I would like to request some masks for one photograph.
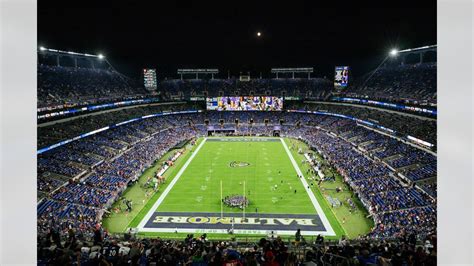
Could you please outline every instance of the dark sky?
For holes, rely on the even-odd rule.
[[[38,44],[46,47],[88,53],[103,53],[118,70],[130,76],[138,77],[143,67],[157,68],[159,78],[176,76],[176,69],[185,67],[192,68],[219,68],[224,77],[229,69],[235,76],[241,71],[250,71],[255,77],[261,71],[264,76],[270,76],[270,67],[314,67],[316,76],[333,76],[334,65],[350,65],[355,76],[361,75],[374,68],[381,62],[391,48],[396,47],[402,49],[436,44],[436,1],[380,1],[369,4],[346,4],[339,1],[333,4],[322,4],[318,1],[255,1],[251,2],[222,0],[217,3],[201,1],[185,2],[157,0],[149,3],[134,1],[126,4],[98,1],[87,3],[83,1],[74,3],[68,1],[56,2],[40,0],[38,4]],[[262,31],[262,38],[257,38],[256,31]],[[382,6],[386,2],[392,6]]]

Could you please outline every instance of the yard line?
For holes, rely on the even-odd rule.
[[[308,188],[308,184],[302,172],[299,167],[288,148],[286,144],[282,138],[280,138],[282,144],[286,152],[289,157],[292,164],[298,175],[302,176],[302,178],[299,178],[301,181],[317,213],[320,217],[323,224],[327,231],[326,235],[331,236],[335,236],[335,233],[328,220],[319,203],[315,197],[312,191]]]
[[[139,225],[138,226],[139,231],[142,231],[144,227],[147,222],[163,201],[169,192],[173,187],[183,173],[196,155],[201,148],[204,144],[208,138],[204,138],[204,139],[199,145],[186,162],[181,168],[180,170],[175,177],[168,186],[163,192],[159,198],[141,221]]]

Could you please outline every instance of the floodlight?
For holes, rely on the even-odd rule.
[[[257,32],[257,36],[261,36],[261,32]]]
[[[100,54],[98,56],[99,59],[104,59],[104,55]]]
[[[398,50],[397,49],[393,49],[390,51],[390,55],[392,56],[396,56],[398,54]]]
[[[40,51],[44,51],[47,49],[45,47],[41,46],[39,47]]]

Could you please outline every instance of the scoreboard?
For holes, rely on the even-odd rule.
[[[156,69],[143,69],[143,73],[144,83],[145,88],[149,90],[156,90],[157,88],[157,82]]]
[[[336,69],[335,70],[334,87],[337,88],[344,88],[348,86],[349,78],[349,67],[347,66],[338,66],[334,68]]]

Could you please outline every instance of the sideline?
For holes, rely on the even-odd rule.
[[[336,235],[319,203],[315,197],[312,191],[308,188],[308,184],[303,174],[292,155],[283,139],[284,138],[280,138],[282,144],[292,164],[298,175],[303,176],[300,179],[318,215],[320,216],[321,220],[327,231],[328,232],[324,235],[331,236],[336,236]]]
[[[204,144],[208,138],[204,138],[204,139],[199,145],[186,162],[181,168],[180,170],[175,177],[163,192],[156,202],[154,204],[140,222],[137,228],[138,228],[139,231],[142,231],[146,223],[151,217],[156,210],[163,201],[169,192],[174,186],[193,159]]]

